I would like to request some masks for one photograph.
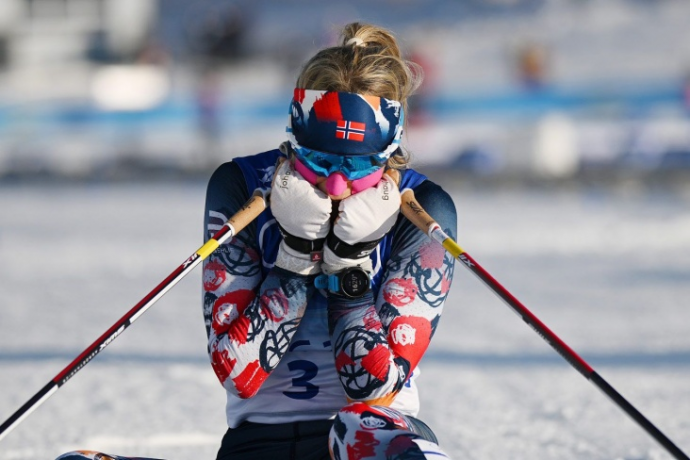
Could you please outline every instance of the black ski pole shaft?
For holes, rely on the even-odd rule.
[[[210,239],[188,258],[123,316],[48,383],[0,425],[0,441],[30,414],[35,410],[113,341],[128,327],[200,263],[216,250],[218,246],[236,234],[255,219],[266,208],[266,194],[262,191],[257,191],[243,207],[224,224]]]
[[[597,373],[592,367],[553,332],[537,317],[479,264],[463,249],[443,231],[439,225],[422,207],[416,200],[412,191],[408,190],[403,193],[401,212],[416,226],[431,238],[439,242],[454,258],[460,262],[475,275],[499,297],[581,374],[605,394],[672,455],[676,460],[690,460],[687,455],[626,399]]]

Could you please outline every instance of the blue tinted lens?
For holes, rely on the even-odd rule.
[[[368,155],[344,155],[330,154],[306,149],[299,147],[296,151],[297,156],[302,163],[318,175],[326,177],[335,172],[340,172],[350,180],[354,180],[362,178],[377,171],[384,166],[390,154],[386,153],[379,153]]]

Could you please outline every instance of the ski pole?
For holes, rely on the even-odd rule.
[[[256,218],[266,207],[266,201],[267,193],[258,189],[242,208],[227,221],[210,239],[188,258],[167,277],[93,343],[4,422],[0,426],[0,441],[32,412],[36,409],[121,334],[128,327],[175,285],[213,252],[224,242],[235,235]]]
[[[566,344],[529,310],[482,267],[463,249],[444,232],[439,225],[422,207],[416,200],[412,190],[408,189],[402,193],[402,202],[401,211],[406,218],[431,238],[438,242],[456,259],[471,271],[510,307],[570,364],[587,379],[593,383],[655,439],[675,458],[679,460],[689,460],[687,455],[679,448],[652,423],[607,382],[583,359]]]

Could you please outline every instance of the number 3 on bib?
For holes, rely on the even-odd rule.
[[[301,375],[292,379],[292,386],[300,389],[300,391],[284,391],[283,394],[289,398],[302,400],[314,398],[319,393],[319,387],[309,382],[318,375],[318,366],[313,362],[305,360],[296,360],[288,363],[288,369],[292,372],[301,372]]]

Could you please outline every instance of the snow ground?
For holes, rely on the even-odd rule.
[[[686,452],[690,452],[690,213],[689,193],[638,189],[487,189],[443,183],[454,196],[460,218],[459,244]],[[201,245],[204,183],[184,183],[60,185],[4,185],[0,189],[0,420],[8,417]],[[439,330],[422,365],[422,418],[433,427],[445,449],[457,459],[480,460],[612,459],[651,460],[671,458],[662,448],[595,387],[579,375],[468,271],[458,265],[455,281]],[[92,448],[125,455],[146,455],[178,460],[213,459],[224,430],[224,394],[207,363],[199,292],[200,269],[191,274],[0,443],[0,460],[47,460],[73,448]]]

